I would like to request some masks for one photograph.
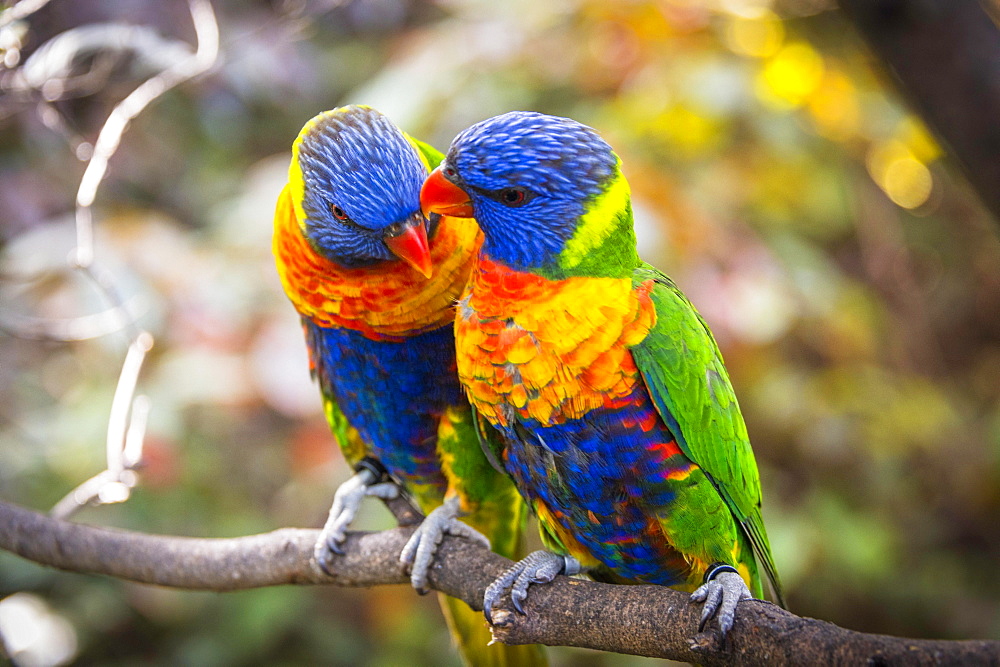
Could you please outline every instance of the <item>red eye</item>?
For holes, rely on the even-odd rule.
[[[448,177],[455,177],[457,173],[455,169],[451,167],[446,167],[443,171],[444,175]]]
[[[518,206],[524,203],[526,199],[526,194],[524,190],[520,188],[508,188],[500,192],[500,198],[503,203],[509,206]]]
[[[343,209],[335,205],[331,207],[331,211],[333,215],[338,221],[345,222],[349,220],[349,217]]]

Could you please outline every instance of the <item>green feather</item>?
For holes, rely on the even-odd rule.
[[[635,285],[653,279],[654,285],[651,295],[656,311],[656,323],[646,338],[630,350],[658,411],[678,439],[678,444],[685,455],[701,467],[738,522],[751,545],[758,564],[767,575],[778,602],[784,606],[783,595],[761,515],[761,491],[758,472],[743,418],[719,349],[707,325],[690,302],[669,278],[651,266],[644,264],[635,270],[633,280]]]
[[[683,453],[701,468],[682,481],[668,481],[676,501],[662,511],[660,521],[675,547],[686,553],[702,553],[706,558],[722,560],[735,539],[750,545],[757,563],[746,563],[757,580],[756,571],[762,568],[780,605],[785,604],[762,518],[759,475],[744,422],[719,348],[704,320],[671,279],[638,258],[628,184],[618,165],[600,194],[587,202],[573,234],[554,261],[537,272],[555,281],[575,276],[631,278],[634,286],[653,279],[652,297],[657,319],[646,339],[630,349],[658,412],[674,434]],[[480,424],[480,442],[496,459],[498,450],[497,438]],[[736,523],[724,512],[715,512],[723,503]]]
[[[414,146],[422,160],[428,168],[428,171],[432,170],[437,167],[444,158],[445,155],[432,146],[411,136],[407,133],[403,133],[405,138]]]
[[[630,197],[630,189],[627,181],[621,171],[620,162],[602,192],[587,202],[584,213],[578,222],[574,234],[566,243],[558,257],[558,264],[564,277],[577,276],[627,277],[638,262]]]
[[[533,271],[551,280],[561,280],[573,277],[604,277],[627,278],[639,262],[634,231],[629,185],[620,169],[616,169],[600,194],[585,202],[585,211],[578,221],[573,235],[567,241],[555,260]]]

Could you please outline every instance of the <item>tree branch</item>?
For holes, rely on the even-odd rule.
[[[841,8],[896,80],[900,90],[946,148],[995,220],[1000,222],[1000,125],[1000,32],[978,0],[837,0]],[[982,0],[987,6],[993,0]]]
[[[713,665],[788,665],[809,663],[870,664],[1000,664],[1000,642],[914,640],[853,632],[823,621],[798,617],[764,601],[741,602],[736,624],[723,646],[710,634],[697,634],[700,605],[689,603],[687,595],[661,586],[618,586],[560,577],[553,584],[533,587],[522,616],[505,607],[495,612],[494,635],[502,642],[575,646]],[[378,533],[349,533],[343,556],[335,559],[333,576],[326,576],[310,561],[317,530],[283,529],[258,535],[223,540],[159,536],[82,525],[55,519],[0,501],[0,547],[35,562],[74,572],[103,574],[134,581],[186,589],[225,591],[289,584],[330,584],[355,587],[409,583],[397,557],[413,528],[398,528]],[[430,573],[430,586],[480,609],[485,587],[512,563],[467,540],[446,536]]]

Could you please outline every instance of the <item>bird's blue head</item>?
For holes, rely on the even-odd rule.
[[[294,144],[288,187],[302,232],[315,251],[333,262],[349,268],[366,266],[387,260],[403,259],[428,276],[431,270],[427,239],[428,224],[419,207],[419,191],[430,165],[414,141],[402,132],[383,114],[366,106],[347,106],[322,113],[307,123]]]
[[[453,216],[475,217],[484,234],[483,253],[511,267],[557,278],[573,275],[617,275],[634,269],[636,258],[628,185],[620,170],[619,159],[608,144],[591,128],[567,118],[522,111],[504,114],[479,123],[462,132],[451,144],[447,157],[426,181],[422,193],[423,210]]]

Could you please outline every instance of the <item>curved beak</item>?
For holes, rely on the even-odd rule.
[[[446,177],[442,170],[442,166],[438,166],[429,175],[422,186],[420,198],[422,208],[426,214],[435,213],[447,216],[463,218],[474,218],[472,203],[467,193],[460,187]]]
[[[383,235],[383,240],[391,252],[429,279],[432,274],[432,263],[423,215],[418,212],[404,221],[395,223],[386,228]]]

